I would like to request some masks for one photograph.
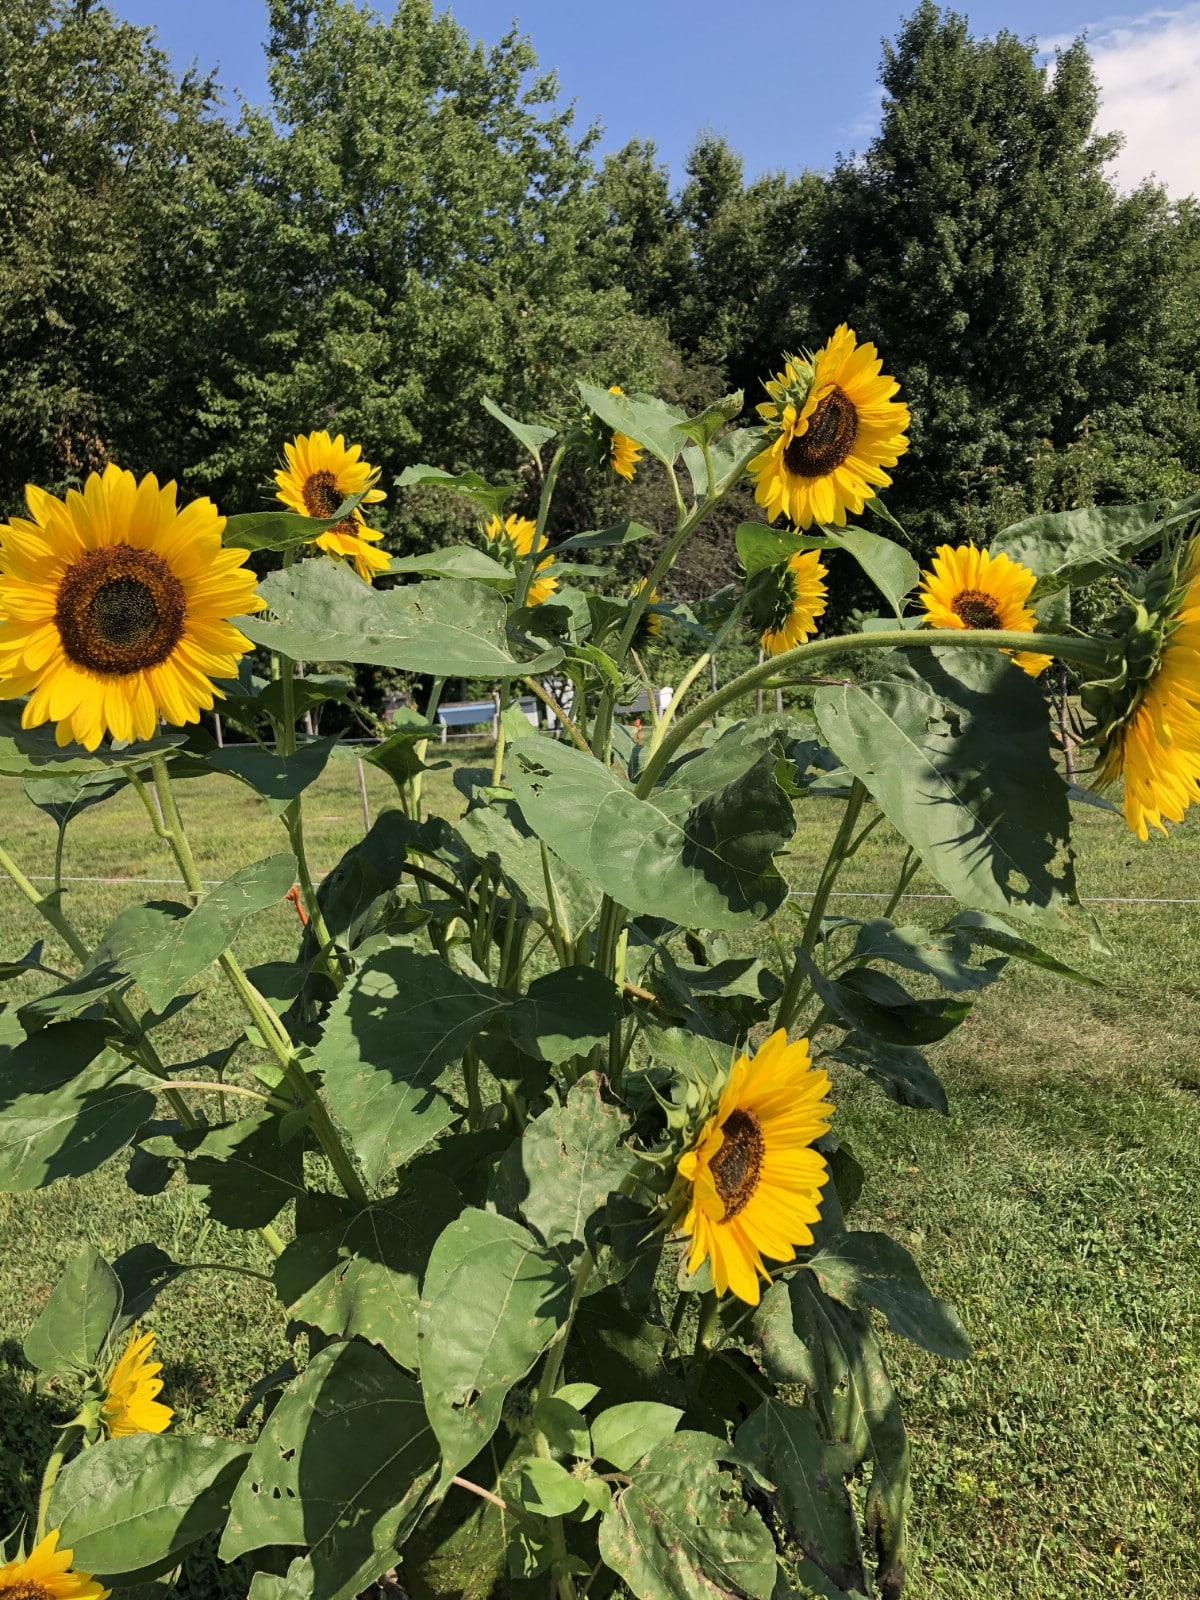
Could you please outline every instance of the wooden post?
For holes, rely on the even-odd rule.
[[[760,686],[756,692],[756,712],[760,717],[763,713],[764,705],[764,695],[763,690]],[[761,666],[764,660],[764,650],[760,647],[758,654],[758,664]]]
[[[776,687],[774,692],[775,706],[776,713],[782,714],[784,710],[783,695],[782,687]]]
[[[216,742],[218,748],[223,748],[223,735],[222,722],[219,713],[213,712],[215,736]]]
[[[364,764],[361,758],[357,758],[357,765],[358,781],[363,821],[364,831],[370,831],[370,820],[368,796],[366,784]]]
[[[1062,746],[1065,774],[1068,782],[1075,783],[1075,765],[1069,714],[1068,676],[1066,665],[1061,660],[1058,665],[1059,688],[1058,705],[1058,714],[1060,738]]]

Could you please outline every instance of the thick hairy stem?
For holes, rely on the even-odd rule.
[[[34,1543],[39,1543],[47,1533],[46,1522],[51,1494],[67,1456],[83,1436],[85,1430],[81,1424],[73,1423],[66,1426],[61,1433],[58,1444],[48,1459],[43,1476],[39,1497],[35,1538]]]

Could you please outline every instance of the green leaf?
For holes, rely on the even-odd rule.
[[[777,1565],[774,1541],[758,1514],[744,1504],[737,1480],[719,1468],[718,1459],[730,1449],[724,1442],[704,1433],[681,1432],[662,1442],[643,1460],[632,1483],[619,1494],[600,1524],[599,1547],[604,1562],[643,1600],[714,1600],[715,1596],[745,1595],[768,1600],[775,1586]]]
[[[583,875],[570,867],[532,831],[512,796],[492,795],[486,805],[475,805],[459,823],[460,833],[478,859],[494,861],[534,914],[548,914],[547,868],[555,900],[555,911],[561,932],[568,943],[573,943],[596,918],[602,897],[599,888]]]
[[[590,967],[566,966],[533,980],[524,999],[512,1007],[509,1018],[512,1035],[517,1045],[535,1057],[557,1064],[583,1054],[608,1037],[612,1027],[623,1019],[623,1004],[611,980]]]
[[[1009,928],[1000,920],[978,911],[966,911],[956,915],[945,926],[943,931],[952,935],[955,941],[971,948],[978,946],[999,951],[1005,956],[1023,960],[1075,982],[1098,988],[1104,987],[1103,982],[1061,961]]]
[[[204,897],[193,910],[172,902],[156,902],[127,908],[110,924],[92,958],[89,971],[107,963],[137,979],[155,1010],[160,1010],[190,981],[228,949],[246,918],[280,903],[295,882],[296,862],[291,853],[281,853],[244,867]]]
[[[572,536],[553,547],[555,555],[573,551],[615,548],[658,536],[655,530],[635,521],[622,521],[601,530],[590,531]]]
[[[1160,499],[1127,506],[1088,507],[1030,517],[1003,530],[991,543],[992,552],[1003,552],[1035,573],[1039,579],[1034,594],[1039,599],[1070,587],[1081,587],[1103,576],[1116,558],[1131,556],[1160,538],[1169,505]]]
[[[108,772],[76,776],[26,778],[22,786],[32,803],[52,819],[62,831],[69,822],[86,810],[107,800],[125,788],[129,781],[124,772]]]
[[[228,746],[209,752],[205,763],[214,770],[239,779],[265,799],[272,816],[281,816],[294,799],[320,777],[339,742],[339,736],[335,735],[305,743],[290,757],[256,746]]]
[[[916,1000],[887,974],[863,967],[849,969],[838,982],[827,978],[802,948],[796,948],[796,960],[805,972],[812,989],[828,1010],[846,1026],[895,1046],[936,1042],[962,1023],[970,1013],[972,1001],[950,999]]]
[[[667,466],[673,463],[690,437],[686,427],[688,419],[682,410],[654,397],[614,394],[604,389],[580,383],[577,388],[585,404],[611,430],[621,432],[638,443]]]
[[[527,1125],[519,1141],[512,1143],[502,1160],[493,1183],[491,1199],[508,1214],[518,1213],[548,1246],[571,1240],[584,1241],[588,1219],[604,1205],[611,1190],[617,1189],[633,1168],[635,1158],[621,1143],[628,1121],[619,1109],[601,1099],[599,1074],[591,1071],[574,1084],[564,1105],[554,1106]]]
[[[850,1231],[834,1236],[805,1263],[816,1275],[827,1295],[853,1310],[868,1305],[883,1313],[892,1331],[936,1355],[963,1360],[972,1353],[971,1343],[953,1307],[930,1293],[912,1256],[897,1242],[881,1232]]]
[[[23,1343],[24,1358],[46,1376],[61,1377],[89,1371],[96,1365],[111,1331],[120,1317],[123,1301],[122,1284],[110,1265],[90,1244],[84,1244],[75,1259],[68,1265]]]
[[[853,954],[854,961],[884,961],[934,978],[943,988],[955,993],[977,992],[998,980],[1006,963],[1002,960],[991,960],[978,967],[970,962],[971,946],[965,939],[955,938],[949,929],[934,933],[916,925],[897,927],[887,919],[879,918],[866,921],[859,931]]]
[[[723,495],[741,476],[749,462],[762,448],[763,436],[759,428],[733,429],[713,441],[710,449],[716,481],[718,497]],[[697,501],[708,496],[708,474],[702,451],[690,444],[683,452],[685,461]]]
[[[846,1481],[856,1466],[855,1451],[848,1443],[830,1443],[822,1439],[810,1413],[776,1399],[768,1399],[741,1424],[736,1433],[736,1449],[775,1487],[775,1503],[789,1534],[801,1545],[808,1558],[842,1589],[867,1594],[871,1589],[863,1567],[858,1530]]]
[[[155,1244],[143,1243],[132,1247],[114,1260],[112,1268],[121,1285],[123,1301],[118,1327],[122,1332],[148,1311],[161,1291],[179,1278],[188,1269],[176,1262]]]
[[[398,574],[418,574],[429,577],[454,578],[482,583],[503,593],[511,592],[516,581],[513,570],[474,546],[451,546],[404,558],[391,557],[390,572]]]
[[[363,584],[343,563],[313,561],[269,575],[259,587],[278,621],[239,618],[239,627],[258,643],[297,659],[362,663],[446,676],[508,678],[546,671],[562,658],[557,648],[527,661],[517,661],[510,652],[506,635],[507,608],[505,600],[484,585],[464,580],[437,579],[385,590]]]
[[[944,1086],[921,1052],[913,1047],[884,1041],[869,1034],[851,1031],[838,1043],[827,1048],[824,1053],[854,1068],[879,1083],[888,1095],[899,1104],[916,1108],[929,1108],[948,1115],[948,1105]]]
[[[283,1119],[271,1113],[248,1117],[206,1132],[196,1141],[184,1134],[179,1141],[187,1151],[184,1164],[188,1179],[212,1218],[227,1227],[241,1229],[267,1226],[289,1202],[305,1193],[302,1139],[283,1140]]]
[[[73,1549],[75,1566],[110,1578],[175,1564],[180,1553],[224,1524],[232,1494],[250,1452],[246,1446],[213,1437],[142,1433],[113,1439],[78,1455],[65,1466],[55,1486],[50,1507],[51,1525],[60,1529],[60,1546]]]
[[[532,1234],[509,1219],[490,1213],[469,1210],[444,1230],[431,1253],[423,1287],[418,1326],[421,1380],[428,1416],[443,1450],[442,1481],[443,1486],[489,1442],[499,1425],[503,1403],[510,1389],[528,1372],[566,1318],[570,1299],[570,1275],[560,1252],[539,1246]]]
[[[738,557],[749,579],[760,571],[783,565],[795,554],[809,550],[829,548],[830,541],[822,537],[801,535],[786,529],[776,529],[760,523],[742,523],[736,530],[735,538]]]
[[[593,757],[549,740],[527,741],[512,751],[512,784],[527,823],[554,851],[634,913],[649,913],[689,927],[731,928],[762,920],[780,906],[788,890],[773,859],[796,829],[792,803],[776,778],[777,754],[768,746],[755,757],[754,730],[741,724],[709,746],[676,761],[650,799],[639,799],[630,787]]]
[[[412,721],[400,726],[377,746],[352,750],[343,746],[347,754],[368,762],[388,774],[399,789],[403,792],[405,784],[419,773],[426,770],[426,765],[417,753],[416,746],[438,735],[436,724],[428,724],[413,711]]]
[[[1031,920],[1055,921],[1076,896],[1066,788],[1051,759],[1046,704],[1035,682],[1001,656],[948,648],[905,652],[905,660],[889,657],[885,676],[875,682],[818,689],[814,705],[818,726],[831,749],[862,782],[932,874],[961,904]]]
[[[523,1465],[519,1481],[519,1498],[523,1508],[537,1515],[558,1516],[571,1512],[582,1503],[584,1496],[583,1483],[558,1462],[547,1459],[531,1459]]]
[[[557,1395],[537,1403],[534,1409],[534,1425],[541,1430],[553,1450],[587,1460],[593,1453],[589,1427],[583,1415],[563,1397],[561,1391]],[[576,1386],[584,1389],[590,1386]]]
[[[69,1021],[46,1027],[8,1053],[0,1064],[0,1192],[20,1193],[92,1171],[128,1143],[154,1112],[154,1081],[104,1048],[105,1026],[81,1021]]]
[[[86,969],[66,984],[21,1005],[18,1014],[23,1025],[30,1032],[48,1022],[83,1009],[112,992],[129,986],[132,981],[129,975],[110,961],[103,961],[99,965]]]
[[[540,452],[543,445],[557,436],[557,429],[548,426],[522,422],[510,416],[495,402],[485,395],[482,402],[486,411],[503,425],[529,452],[540,465]]]
[[[171,730],[151,740],[124,745],[110,744],[90,753],[75,743],[58,746],[53,723],[26,730],[20,726],[23,702],[10,700],[0,704],[0,775],[36,780],[105,775],[126,765],[144,766],[152,755],[169,753],[186,741],[186,730]]]
[[[396,947],[373,956],[333,1002],[315,1054],[332,1111],[348,1128],[369,1181],[376,1182],[393,1166],[402,1165],[455,1119],[454,1108],[434,1083],[444,1068],[459,1060],[471,1041],[512,1002],[501,991],[460,974],[435,956]]]
[[[654,1447],[674,1434],[683,1412],[678,1408],[655,1402],[624,1402],[608,1408],[597,1416],[592,1423],[592,1445],[595,1456],[609,1462],[620,1471],[628,1472]]]
[[[234,515],[226,519],[221,542],[227,547],[241,548],[249,551],[284,550],[315,539],[321,534],[347,520],[361,503],[372,485],[368,484],[364,489],[347,497],[331,517],[322,519],[307,516],[280,508]]]
[[[910,553],[894,541],[858,528],[837,529],[822,525],[822,530],[833,547],[844,550],[853,557],[869,580],[884,597],[898,618],[902,616],[905,598],[920,580],[920,567]]]
[[[277,1293],[293,1319],[313,1325],[333,1337],[358,1338],[380,1345],[401,1365],[415,1370],[417,1363],[417,1321],[420,1282],[433,1243],[463,1205],[451,1183],[426,1176],[418,1187],[411,1187],[334,1226],[296,1238],[275,1262],[273,1271]]]
[[[350,1600],[395,1563],[395,1548],[420,1513],[437,1453],[417,1388],[386,1356],[367,1344],[337,1343],[320,1352],[297,1381],[290,1386],[267,1421],[234,1497],[219,1554],[226,1562],[257,1548],[287,1544],[307,1549],[312,1574],[312,1600]]]
[[[489,517],[503,517],[505,504],[517,491],[516,486],[493,486],[472,470],[456,475],[442,469],[422,464],[414,464],[404,469],[395,480],[396,487],[401,489],[422,486],[435,486],[465,496]]]

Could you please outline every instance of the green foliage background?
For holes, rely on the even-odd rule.
[[[925,550],[944,536],[984,538],[1025,512],[1188,493],[1200,477],[1200,207],[1147,184],[1121,197],[1105,172],[1116,141],[1094,133],[1097,81],[1081,40],[1046,69],[1014,34],[974,39],[965,20],[925,0],[883,50],[883,124],[863,154],[822,173],[745,178],[740,158],[719,138],[699,138],[677,194],[653,146],[636,142],[604,160],[561,112],[529,41],[512,32],[488,49],[427,0],[399,0],[389,16],[337,0],[270,0],[270,111],[230,109],[213,80],[175,76],[150,35],[89,0],[8,0],[0,31],[0,513],[17,511],[26,480],[60,489],[110,458],[214,496],[223,510],[257,508],[285,437],[319,426],[362,440],[386,477],[420,459],[500,474],[523,464],[479,404],[498,393],[518,416],[561,410],[571,374],[655,390],[691,409],[695,396],[743,386],[751,404],[781,351],[819,345],[840,319],[876,342],[914,410],[913,444],[888,501]],[[745,509],[732,503],[693,546],[675,580],[682,599],[713,591],[734,569],[729,533]],[[441,495],[390,509],[389,545],[405,554],[462,536]],[[564,486],[575,525],[604,525],[613,490],[599,473]],[[633,513],[654,527],[662,486],[636,486]]]

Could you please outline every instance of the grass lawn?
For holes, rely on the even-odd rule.
[[[1106,982],[1087,990],[1027,966],[984,993],[968,1022],[931,1054],[950,1093],[951,1117],[901,1110],[847,1072],[836,1081],[837,1130],[868,1172],[855,1223],[886,1228],[915,1252],[933,1289],[956,1304],[977,1347],[970,1363],[940,1363],[885,1335],[913,1441],[912,1594],[915,1600],[1042,1600],[1195,1595],[1200,1510],[1200,905],[1122,903],[1091,908],[1112,956],[1090,949],[1084,927],[1038,939]],[[148,1237],[179,1259],[269,1268],[258,1238],[212,1225],[177,1180],[156,1198],[133,1195],[118,1163],[91,1178],[0,1200],[0,1532],[29,1507],[57,1414],[53,1399],[34,1399],[19,1344],[67,1259],[86,1239],[110,1257]],[[228,1272],[192,1273],[160,1299],[154,1313],[169,1400],[185,1430],[232,1431],[246,1388],[287,1354],[282,1315],[266,1285]],[[1084,896],[1200,898],[1200,825],[1142,847],[1115,816],[1083,806],[1077,824]],[[185,784],[180,796],[202,876],[217,882],[245,863],[287,847],[283,829],[245,787],[217,778]],[[126,794],[80,818],[69,830],[63,871],[71,878],[176,879],[167,848],[151,837],[137,800]],[[335,762],[308,795],[305,812],[314,866],[327,869],[362,830],[355,762]],[[10,780],[0,780],[0,836],[30,873],[52,872],[55,830]],[[232,1037],[239,1026],[214,971],[161,1047],[184,1060]],[[130,900],[178,896],[169,883],[69,883],[65,911],[90,939]],[[836,817],[825,801],[802,803],[787,874],[796,889],[813,883]],[[285,955],[296,939],[295,912],[283,905],[245,928],[237,952],[248,964]],[[0,878],[0,958],[21,954],[43,930],[13,886]],[[889,881],[899,850],[880,827],[841,885],[864,894]],[[453,817],[461,803],[445,772],[429,781],[430,805]],[[947,901],[913,898],[905,914],[932,927],[954,909]],[[366,769],[372,816],[391,794],[386,778]],[[882,902],[844,897],[830,910],[863,916]],[[237,1584],[215,1571],[199,1585],[207,1595]],[[34,993],[26,977],[8,995]],[[937,891],[918,878],[913,896]]]

